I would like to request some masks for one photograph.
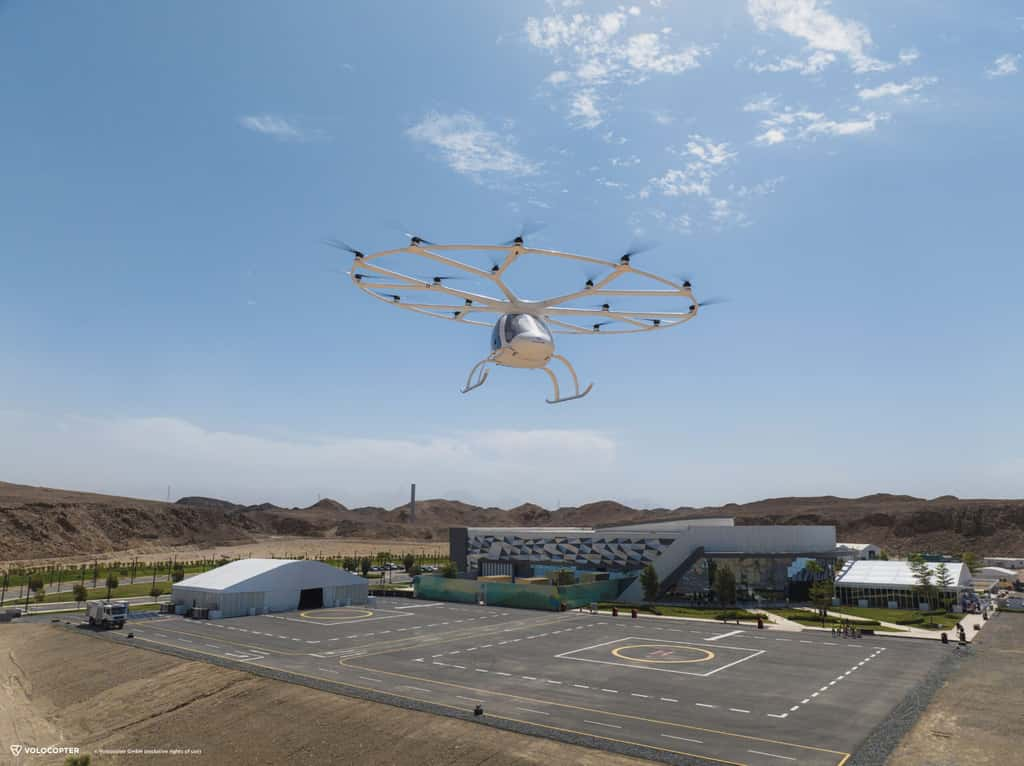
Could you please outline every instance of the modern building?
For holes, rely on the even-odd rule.
[[[647,564],[653,564],[660,582],[660,597],[705,598],[712,590],[716,568],[723,566],[733,569],[741,598],[785,599],[795,578],[812,559],[822,562],[822,576],[828,576],[837,551],[834,526],[736,526],[732,518],[701,518],[607,526],[562,528],[538,527],[450,528],[450,558],[465,576],[512,575],[519,578],[545,574],[554,569],[570,569],[579,575],[592,572],[607,573],[609,578],[632,578],[619,597],[624,601],[642,601],[642,589],[637,577]]]
[[[172,600],[177,605],[210,609],[212,617],[229,617],[367,603],[368,581],[351,573],[318,561],[274,559],[241,559],[180,581],[172,586]]]
[[[869,607],[917,609],[936,608],[940,605],[923,604],[917,589],[918,585],[909,562],[901,560],[881,561],[855,560],[845,565],[835,581],[835,596],[842,604]],[[967,565],[957,562],[945,564],[952,584],[940,590],[943,600],[956,604],[961,603],[964,593],[972,593],[972,577]],[[932,582],[936,585],[938,563],[928,562],[932,577]]]
[[[1017,570],[998,566],[984,566],[977,570],[975,574],[977,578],[986,580],[1005,581],[1011,583],[1019,579],[1019,574]]]
[[[839,558],[850,560],[875,560],[881,558],[881,548],[877,545],[866,543],[851,543],[837,542],[837,554]]]
[[[985,566],[995,566],[1018,570],[1024,568],[1024,557],[1002,556],[995,556],[993,557],[984,557],[983,561]]]

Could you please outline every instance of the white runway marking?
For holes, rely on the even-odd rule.
[[[522,710],[524,711],[542,715],[546,716],[550,716],[550,713],[523,707],[517,707],[516,709]]]
[[[704,639],[709,642],[718,640],[740,634],[744,631],[737,630],[736,630]]]
[[[595,725],[604,726],[612,728],[621,729],[623,726],[608,723],[592,721],[584,719],[584,723],[587,723]]]
[[[663,734],[660,736],[667,738],[684,741],[691,742],[699,744],[703,744],[703,741],[696,739],[677,736],[673,735]]]
[[[360,679],[372,682],[378,683],[382,683],[383,682],[379,679],[369,677],[359,676]]]
[[[785,756],[753,750],[748,750],[748,752],[755,754],[762,755],[775,758],[788,760],[795,761],[796,759],[792,757]]]

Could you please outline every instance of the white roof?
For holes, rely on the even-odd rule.
[[[917,585],[908,561],[896,560],[885,561],[873,560],[859,560],[851,563],[836,580],[836,585],[871,587],[912,587]],[[959,562],[945,562],[954,585],[962,585],[970,582],[970,573],[966,566]],[[934,577],[939,562],[928,562],[927,564]]]
[[[837,542],[836,547],[860,551],[869,548],[878,548],[877,545],[865,543],[857,543]]]
[[[283,590],[298,588],[348,585],[367,582],[362,578],[319,561],[274,559],[241,559],[185,579],[173,585],[174,590],[187,589],[222,592],[243,592]]]
[[[1017,570],[996,566],[985,566],[979,570],[981,574],[1012,576],[1017,576]]]

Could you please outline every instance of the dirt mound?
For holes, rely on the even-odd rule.
[[[391,509],[376,507],[350,508],[328,497],[307,508],[284,509],[269,503],[245,506],[214,498],[190,497],[167,503],[0,483],[0,560],[96,554],[132,548],[141,552],[163,550],[171,546],[240,544],[275,536],[424,541],[446,540],[450,526],[592,526],[685,518],[735,517],[737,524],[820,524],[836,526],[840,542],[873,542],[896,554],[920,551],[957,553],[967,550],[983,555],[1013,554],[1024,548],[1024,500],[974,500],[945,496],[929,500],[902,495],[876,494],[851,500],[833,496],[773,498],[746,504],[703,508],[635,509],[614,501],[602,501],[551,511],[530,502],[508,510],[445,499],[418,500],[415,521],[407,504]]]

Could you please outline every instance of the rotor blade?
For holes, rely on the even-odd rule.
[[[520,228],[519,233],[516,237],[508,241],[500,243],[503,246],[511,246],[517,244],[522,244],[525,238],[544,229],[547,224],[540,221],[528,220],[523,222]]]
[[[371,280],[376,279],[380,280],[385,279],[390,279],[390,277],[378,274],[367,274],[356,272],[343,272],[347,275],[353,277],[358,281],[369,279]]]
[[[427,245],[433,245],[437,243],[426,239],[412,232],[398,220],[391,220],[386,223],[387,227],[402,234],[409,240],[412,245],[422,244]]]
[[[324,240],[324,244],[345,251],[349,252],[359,257],[363,257],[363,253],[360,251],[354,248],[342,240],[332,238],[330,239]]]
[[[628,263],[632,257],[651,250],[658,246],[658,242],[650,240],[644,241],[633,240],[625,253],[620,257],[620,261],[624,263]]]
[[[698,305],[703,308],[703,307],[725,303],[729,302],[730,299],[725,297],[713,297],[705,300],[698,301]]]

